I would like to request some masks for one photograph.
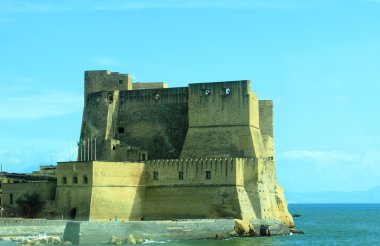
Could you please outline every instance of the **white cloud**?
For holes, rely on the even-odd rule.
[[[17,155],[21,154],[17,151],[18,152],[12,152],[6,149],[0,149],[0,156],[1,164],[13,165],[18,164],[21,162]],[[3,166],[3,170],[5,167],[6,166]]]
[[[361,158],[359,157],[361,156],[353,154],[349,154],[339,151],[319,151],[301,150],[298,150],[294,151],[288,151],[284,152],[283,156],[288,159],[296,159],[300,160],[300,159],[316,161],[317,162],[330,162],[345,161],[352,162],[357,161]]]
[[[0,120],[30,120],[62,115],[75,112],[81,111],[83,108],[83,97],[81,96],[67,93],[55,92],[50,93],[46,92],[42,94],[30,95],[21,96],[23,95],[16,95],[13,97],[9,96],[5,97],[3,96],[0,102]]]

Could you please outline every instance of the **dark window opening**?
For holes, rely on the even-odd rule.
[[[120,85],[123,84],[123,80],[119,80],[119,83]]]
[[[184,171],[179,171],[178,175],[179,173],[179,176],[178,176],[180,180],[183,180],[184,179],[183,172]]]
[[[153,173],[153,180],[158,180],[158,173],[159,172],[155,171]]]
[[[121,133],[119,134],[124,133],[124,127],[118,127],[118,133]]]
[[[89,177],[85,176],[83,178],[83,183],[86,184],[88,183],[88,178]]]
[[[114,151],[116,148],[116,146],[114,144],[112,148]]]
[[[12,192],[9,196],[9,201],[10,199],[9,203],[12,204],[13,204],[13,196]]]
[[[211,179],[211,171],[206,171],[206,179]]]
[[[211,93],[210,89],[203,89],[203,93],[206,97],[207,96]]]
[[[73,208],[70,212],[70,218],[74,220],[76,217],[77,213],[77,209],[75,208]]]
[[[141,160],[146,160],[147,158],[146,159],[146,155],[147,154],[143,153],[141,155]]]
[[[108,93],[107,98],[107,99],[110,103],[113,102],[113,93]]]
[[[67,184],[67,178],[66,177],[62,177],[62,184]]]
[[[77,184],[78,183],[78,179],[75,175],[73,178],[73,184]]]

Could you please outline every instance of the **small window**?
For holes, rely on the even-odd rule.
[[[124,127],[118,127],[118,133],[122,134],[123,132],[124,134]]]
[[[120,85],[123,84],[123,80],[119,80],[119,83]]]
[[[107,94],[107,99],[109,103],[113,102],[113,92],[112,94],[111,92]]]
[[[206,171],[206,179],[211,179],[211,171]]]
[[[145,152],[144,154],[143,152],[141,155],[141,160],[143,161],[147,159],[146,156]]]
[[[9,198],[9,203],[12,204],[13,204],[13,195],[14,194],[10,193]]]
[[[67,178],[66,177],[62,177],[62,184],[67,184]]]
[[[231,89],[229,88],[225,88],[224,91],[225,95],[227,95],[231,94]]]
[[[203,89],[203,94],[206,96],[210,95],[211,92],[210,89]]]
[[[178,175],[180,176],[178,176],[180,180],[183,180],[184,179],[183,175],[183,171],[179,171]]]
[[[83,176],[83,184],[87,184],[88,182],[88,177],[87,176]]]
[[[78,183],[78,179],[75,175],[73,178],[73,184],[77,184]]]
[[[155,171],[153,173],[153,180],[158,180],[158,173],[159,172]]]

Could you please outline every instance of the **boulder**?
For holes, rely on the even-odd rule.
[[[260,232],[263,227],[266,229],[267,228],[269,229],[269,233],[271,236],[278,235],[288,235],[290,234],[290,230],[289,227],[282,222],[278,220],[274,219],[254,219],[250,221],[254,226],[256,232],[260,235]]]
[[[305,233],[301,230],[295,228],[291,228],[290,231],[290,232],[299,234],[303,234]]]
[[[136,244],[136,240],[134,236],[131,234],[130,234],[127,239],[126,242],[129,244]]]
[[[238,219],[233,220],[235,221],[234,230],[238,236],[253,236],[254,232],[254,229],[252,224],[248,221],[245,221]]]
[[[134,238],[136,242],[136,244],[141,244],[145,242],[145,239],[137,236],[134,236]]]
[[[123,244],[123,240],[120,238],[113,236],[112,236],[110,244],[111,243],[112,244],[119,245]]]

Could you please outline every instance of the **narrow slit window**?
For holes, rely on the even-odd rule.
[[[179,171],[178,176],[180,180],[183,180],[184,179],[183,172],[184,171]]]
[[[158,180],[158,173],[159,172],[155,171],[153,173],[153,180]]]
[[[206,171],[206,179],[211,179],[211,171]]]

